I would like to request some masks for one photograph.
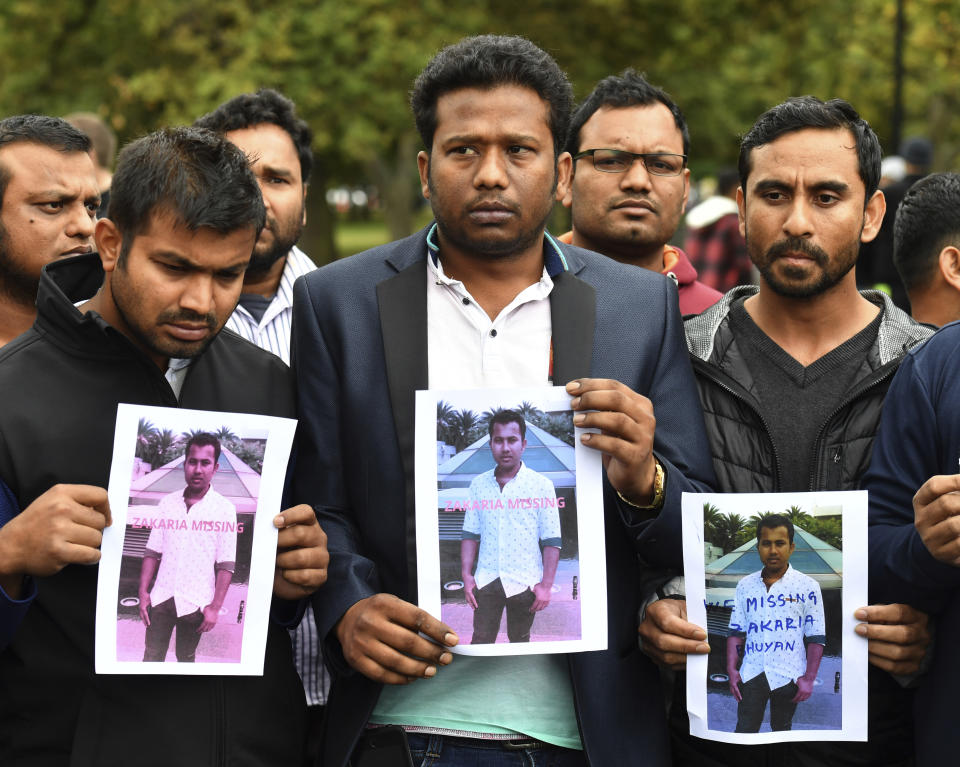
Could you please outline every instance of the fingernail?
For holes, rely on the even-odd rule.
[[[581,435],[581,442],[585,444],[589,442],[592,436],[592,433],[585,433]]]
[[[446,652],[440,655],[439,661],[441,665],[446,665],[451,662],[453,657],[452,653]]]
[[[580,381],[575,380],[568,383],[565,388],[567,392],[571,393],[576,391],[580,389],[581,385]]]
[[[855,611],[854,615],[856,619],[866,621],[868,617],[867,609],[860,608]]]
[[[855,626],[855,631],[858,635],[865,636],[867,633],[867,626],[864,624],[859,624]]]
[[[285,523],[283,516],[278,516],[274,518],[274,523],[277,528],[283,528]]]
[[[575,409],[579,406],[581,401],[581,397],[577,396],[579,397],[574,397],[571,401],[571,406],[574,410]]]
[[[428,666],[424,673],[424,677],[428,678],[435,676],[437,672],[437,668],[434,666]]]
[[[454,646],[458,643],[459,639],[457,635],[451,632],[444,635],[443,642],[448,646]]]
[[[578,413],[573,416],[573,420],[574,424],[579,424],[586,420],[586,415],[582,413]]]
[[[706,643],[701,643],[696,647],[696,652],[702,654],[706,654],[710,652],[710,645]]]

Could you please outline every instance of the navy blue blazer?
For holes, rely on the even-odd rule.
[[[347,609],[361,599],[383,591],[416,603],[416,564],[414,510],[414,391],[428,388],[426,304],[426,231],[329,265],[298,280],[294,287],[292,364],[297,378],[300,422],[294,492],[298,500],[313,504],[327,536],[331,558],[328,582],[313,598],[327,661],[334,674],[321,753],[325,767],[344,766],[379,695],[380,685],[348,669],[332,628]],[[653,569],[681,569],[680,492],[707,490],[714,478],[697,392],[686,349],[674,283],[661,276],[575,247],[560,245],[570,269],[555,278],[551,301],[555,383],[585,376],[619,379],[652,400],[657,419],[654,451],[667,473],[665,509],[654,519],[635,518],[607,484],[604,499],[608,602],[608,650],[568,655],[582,739],[591,765],[668,765],[669,749],[657,668],[638,649],[636,624],[642,574]]]

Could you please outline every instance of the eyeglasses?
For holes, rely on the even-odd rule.
[[[662,153],[635,153],[623,150],[611,149],[590,149],[578,153],[573,157],[574,161],[591,155],[594,168],[599,171],[609,173],[622,173],[628,171],[635,160],[640,159],[648,173],[659,176],[676,176],[682,174],[688,156],[682,154]]]

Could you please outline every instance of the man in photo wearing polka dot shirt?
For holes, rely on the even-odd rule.
[[[184,463],[185,489],[171,493],[162,498],[157,508],[157,522],[163,523],[152,528],[145,550],[140,579],[140,615],[146,627],[144,661],[165,661],[171,635],[176,628],[176,659],[181,662],[193,662],[201,635],[214,628],[233,576],[236,556],[236,507],[210,486],[221,454],[219,439],[207,433],[197,433],[188,441]]]
[[[731,693],[738,702],[737,732],[758,732],[768,700],[770,704],[770,724],[773,731],[790,730],[797,704],[811,696],[826,641],[825,619],[820,587],[814,579],[790,567],[789,560],[795,548],[793,523],[784,515],[770,514],[757,521],[757,549],[764,568],[746,576],[738,583],[727,643],[727,667]]]
[[[535,614],[549,605],[561,547],[561,535],[556,492],[551,480],[524,466],[522,457],[526,444],[526,425],[521,414],[512,410],[500,410],[489,421],[490,448],[497,467],[475,477],[470,486],[470,499],[464,519],[461,546],[461,566],[466,600],[474,611],[472,644],[495,643],[503,611],[507,610],[507,634],[510,642],[528,642]]]

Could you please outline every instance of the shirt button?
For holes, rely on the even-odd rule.
[[[490,337],[494,337],[494,339],[497,335],[497,330],[495,329],[491,329],[490,333]]]
[[[470,303],[470,299],[465,297],[461,299],[463,300],[462,301],[463,305],[469,305]]]

